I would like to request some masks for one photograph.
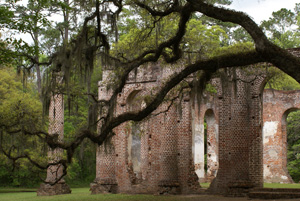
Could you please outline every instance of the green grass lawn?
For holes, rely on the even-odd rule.
[[[4,193],[15,192],[36,192],[37,188],[0,188],[0,193]]]
[[[201,187],[204,188],[208,188],[210,185],[210,183],[200,183]]]
[[[264,183],[264,188],[300,188],[300,184],[298,183],[292,184],[288,184],[272,183]]]
[[[4,193],[4,189],[0,194],[0,200],[3,201],[95,201],[93,200],[102,201],[157,201],[178,201],[182,200],[182,196],[167,196],[145,195],[139,195],[117,194],[103,194],[91,195],[88,188],[72,188],[72,194],[61,195],[51,196],[37,196],[36,192],[16,192],[12,193],[11,191],[8,193]],[[190,197],[188,198],[184,198],[184,200],[193,200],[196,198]]]
[[[300,188],[300,183],[291,184],[287,184],[273,183],[264,183],[264,188]],[[200,184],[202,188],[208,188],[210,185],[210,183],[202,183]]]
[[[29,192],[32,191],[36,191],[36,189],[20,188],[0,188],[0,201],[92,201],[96,200],[101,201],[157,201],[179,201],[184,200],[189,201],[198,200],[193,196],[167,196],[145,195],[139,195],[117,194],[103,194],[91,195],[89,189],[90,188],[72,188],[72,194],[51,196],[37,196],[36,192]],[[300,188],[300,184],[269,184],[265,183],[263,187],[270,188]],[[207,188],[209,185],[209,183],[201,183],[201,187]]]

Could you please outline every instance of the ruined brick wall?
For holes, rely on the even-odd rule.
[[[262,134],[263,126],[263,90],[265,78],[262,72],[257,75],[249,75],[249,71],[245,71],[238,68],[225,70],[221,80],[215,81],[218,91],[216,96],[203,96],[200,102],[194,96],[185,97],[183,101],[177,102],[177,106],[168,107],[168,102],[164,103],[151,115],[140,123],[126,122],[114,129],[115,135],[111,141],[111,152],[105,153],[101,147],[98,148],[97,157],[97,173],[95,181],[91,189],[93,193],[102,192],[157,193],[185,193],[197,191],[199,186],[198,180],[203,181],[210,181],[215,177],[209,190],[214,193],[233,195],[243,195],[251,188],[263,186],[263,138]],[[132,73],[125,87],[118,97],[116,115],[132,110],[136,110],[145,106],[144,98],[151,90],[161,86],[161,82],[166,79],[173,69],[169,68],[162,69],[157,66],[153,65],[147,67],[136,74]],[[206,119],[207,127],[207,150],[208,172],[204,172],[204,119]],[[105,79],[100,83],[99,92],[99,99],[108,99],[111,94],[105,90]],[[112,182],[98,182],[103,180]]]
[[[286,118],[290,112],[294,111],[300,108],[300,91],[284,91],[272,90],[268,89],[263,91],[263,130],[262,134],[263,136],[263,162],[264,178],[264,182],[271,183],[294,183],[288,172],[287,167],[287,147]],[[207,102],[201,102],[201,110],[203,114],[207,109],[207,105],[212,105],[217,105],[217,101],[214,97],[209,97]],[[216,141],[208,140],[209,146],[218,148],[218,142],[216,138]],[[204,151],[202,150],[197,152],[198,157],[204,157]],[[201,181],[205,181],[208,179],[202,177],[198,175]],[[215,170],[211,170],[211,165],[209,165],[208,172]],[[218,119],[218,113],[214,116]],[[200,138],[200,142],[202,142],[204,138]],[[215,110],[219,109],[215,106],[214,109]],[[214,126],[218,126],[217,122]],[[211,175],[212,179],[215,175]],[[199,119],[205,118],[203,116]]]
[[[188,193],[197,191],[199,187],[198,179],[195,173],[194,168],[192,152],[192,146],[191,105],[189,96],[177,102],[170,106],[168,102],[164,103],[146,119],[141,122],[126,122],[114,129],[115,136],[111,140],[112,144],[109,145],[111,152],[105,152],[102,144],[97,151],[97,172],[95,181],[91,186],[92,193],[107,192],[140,193],[157,193],[161,194],[170,193],[174,194],[179,193]],[[172,70],[167,68],[160,71],[154,66],[148,66],[146,69],[130,75],[126,85],[118,97],[116,115],[129,111],[133,111],[138,110],[145,106],[144,98],[159,86],[164,79],[166,79]],[[104,81],[100,83],[99,92],[99,99],[106,99],[110,97],[104,86]]]
[[[286,91],[268,90],[264,90],[263,107],[263,119],[264,123],[263,132],[263,140],[264,148],[263,152],[264,162],[264,181],[272,183],[276,182],[285,183],[292,183],[293,181],[288,172],[287,167],[287,146],[286,119],[289,113],[300,108],[300,91]]]
[[[249,188],[258,187],[263,187],[263,180],[262,139],[262,99],[261,88],[265,78],[258,76],[250,76],[238,68],[234,73],[234,69],[227,69],[224,73],[218,89],[219,117],[219,168],[217,176],[210,186],[209,190],[214,193],[234,195],[243,195]]]

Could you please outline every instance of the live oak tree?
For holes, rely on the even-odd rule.
[[[84,19],[77,33],[73,35],[68,43],[62,44],[58,51],[48,56],[52,71],[63,71],[65,83],[59,90],[68,90],[70,79],[74,73],[84,72],[88,75],[93,69],[98,58],[102,60],[102,66],[110,66],[117,74],[111,87],[112,94],[109,100],[97,100],[98,106],[105,109],[98,121],[98,130],[89,129],[95,122],[88,124],[87,128],[78,130],[72,141],[66,142],[60,142],[43,130],[33,133],[44,139],[51,148],[59,147],[67,151],[66,157],[58,162],[66,165],[72,161],[74,152],[86,137],[100,146],[110,136],[114,128],[126,121],[140,121],[149,115],[157,108],[172,89],[177,86],[190,74],[199,73],[199,80],[208,80],[212,74],[223,68],[229,68],[249,65],[261,62],[269,62],[291,76],[297,81],[300,82],[300,59],[292,55],[284,49],[276,45],[269,40],[259,26],[248,16],[243,13],[219,6],[229,2],[224,0],[218,1],[200,0],[144,1],[134,0],[94,0],[89,14]],[[122,92],[130,72],[135,71],[144,64],[156,62],[175,64],[183,60],[189,62],[181,62],[181,69],[173,73],[167,81],[146,101],[147,105],[139,111],[122,113],[118,115],[114,114],[118,94]],[[226,52],[210,50],[212,54],[208,54],[200,48],[207,48],[205,44],[208,40],[201,40],[205,37],[216,37],[221,41],[226,35],[218,26],[201,24],[198,20],[204,15],[212,21],[237,24],[250,35],[253,41],[249,49],[247,44],[244,48]],[[124,31],[124,36],[118,34],[118,26],[123,14],[131,10],[135,10],[134,15],[127,18],[131,25],[138,24],[134,30],[120,26],[120,31]],[[143,36],[142,40],[134,46],[135,40],[125,35],[125,33],[134,36]],[[123,51],[125,47],[137,47],[135,51]],[[223,45],[218,43],[211,46],[217,49]],[[196,44],[188,45],[192,40],[196,40]],[[189,52],[193,53],[193,57],[188,57]],[[37,162],[28,156],[29,161]],[[203,34],[202,30],[207,30],[207,34]],[[165,30],[163,29],[172,25],[174,26]],[[202,19],[202,23],[209,22]],[[87,82],[91,81],[87,75]],[[52,83],[51,87],[58,87]],[[90,118],[93,122],[96,118]],[[95,114],[90,116],[98,117]],[[168,21],[172,23],[166,25]],[[44,165],[40,168],[48,167]]]

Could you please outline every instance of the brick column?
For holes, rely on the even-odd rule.
[[[65,183],[64,178],[54,185],[50,184],[55,182],[60,179],[63,174],[63,165],[50,165],[47,170],[47,174],[46,183],[42,183],[36,194],[40,196],[45,195],[49,196],[50,195],[67,194],[71,193],[69,186]],[[49,112],[49,131],[48,131],[50,135],[57,135],[59,141],[63,141],[64,135],[64,111],[63,94],[56,94],[51,97]],[[49,148],[48,155],[49,163],[54,163],[60,160],[63,154],[63,150],[59,148],[53,149]]]
[[[112,142],[106,142],[97,148],[97,151],[96,155],[97,159],[96,164],[96,177],[93,183],[90,184],[91,188],[90,187],[91,194],[108,193],[117,193],[118,191],[118,187],[116,179],[115,168],[115,155],[116,157],[114,146]]]
[[[116,156],[117,156],[115,148],[116,143],[115,140],[115,136],[110,140],[108,140],[101,145],[97,147],[96,154],[96,177],[94,181],[90,184],[90,188],[91,194],[106,193],[117,193],[119,190],[116,178]],[[98,96],[99,100],[109,100],[111,96],[111,91],[108,91],[106,87],[106,83],[109,77],[110,71],[103,71],[103,81],[98,82]],[[102,108],[100,112],[100,117],[106,115],[107,108]],[[101,121],[98,126],[101,126]]]
[[[177,142],[178,164],[178,172],[180,188],[182,194],[196,193],[199,192],[200,188],[199,180],[195,170],[192,151],[193,144],[192,139],[192,114],[190,102],[190,97],[185,97],[181,103],[181,113],[178,118],[177,123],[177,134],[178,138]]]
[[[159,194],[174,194],[179,193],[178,169],[177,162],[178,153],[177,148],[177,129],[178,129],[177,125],[179,121],[176,108],[173,104],[168,112],[164,114],[164,118],[161,119],[162,123],[161,127],[160,140],[161,141],[160,148],[160,164],[159,187]]]
[[[264,79],[260,77],[249,75],[240,69],[228,69],[224,73],[222,80],[222,87],[218,90],[219,102],[219,168],[217,176],[210,186],[209,190],[214,193],[226,194],[233,196],[240,196],[245,195],[250,188],[259,187],[263,187],[263,175],[262,152],[262,98],[260,92],[261,85]]]

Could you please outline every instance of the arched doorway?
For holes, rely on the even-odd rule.
[[[216,119],[215,115],[212,109],[207,109],[199,120],[199,124],[195,123],[195,128],[193,144],[195,171],[199,179],[200,183],[210,183],[217,173],[218,165],[218,123]]]
[[[126,131],[127,129],[127,152],[128,156],[127,160],[128,164],[128,170],[130,178],[131,184],[138,184],[142,182],[142,155],[141,157],[143,143],[142,142],[143,132],[144,134],[143,122],[139,122],[129,121],[131,122],[127,122]],[[127,99],[127,111],[136,111],[140,110],[143,107],[144,103],[144,101],[140,99],[143,98],[139,95],[141,94],[141,90],[133,90],[135,91],[131,92]]]
[[[218,126],[213,110],[209,109],[210,110],[207,110],[205,114],[206,130],[206,159],[207,163],[206,172],[206,182],[210,182],[216,177],[218,168]]]

